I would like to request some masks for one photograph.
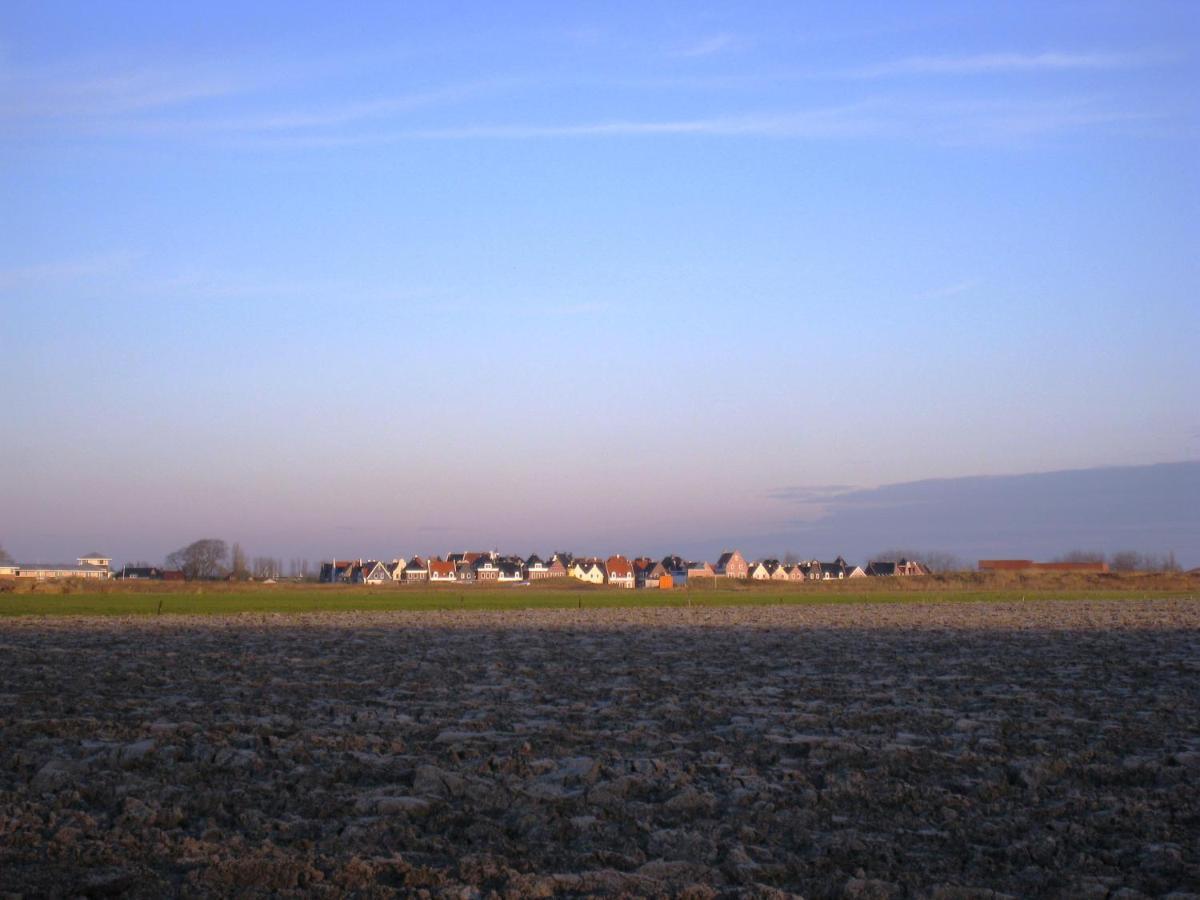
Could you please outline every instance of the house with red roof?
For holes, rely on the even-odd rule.
[[[607,575],[608,584],[615,587],[633,589],[636,585],[636,579],[633,565],[624,557],[619,555],[609,556],[604,565]]]

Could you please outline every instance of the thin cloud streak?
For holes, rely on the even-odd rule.
[[[688,46],[675,51],[672,55],[679,58],[699,58],[715,55],[738,48],[744,45],[744,41],[733,34],[717,34],[698,41]]]
[[[16,290],[54,285],[71,284],[100,277],[111,276],[130,269],[131,265],[139,258],[139,254],[122,251],[117,251],[0,270],[0,291]]]
[[[698,137],[813,140],[890,139],[958,146],[989,144],[1017,144],[1035,138],[1106,126],[1114,126],[1165,119],[1165,114],[1149,111],[1129,112],[1105,107],[1088,98],[1040,103],[1013,103],[998,101],[975,103],[927,103],[871,101],[845,106],[796,112],[685,119],[641,120],[634,119],[558,124],[503,124],[471,125],[351,134],[301,135],[242,142],[236,146],[252,149],[292,148],[313,149],[377,145],[412,141],[491,140],[560,140],[602,138]]]
[[[410,112],[454,104],[507,85],[512,82],[491,81],[451,86],[403,95],[365,100],[320,109],[273,113],[267,112],[257,115],[223,119],[202,119],[123,123],[121,127],[133,132],[152,135],[219,133],[243,133],[247,134],[296,131],[315,131],[377,120],[386,120]]]
[[[1045,52],[1041,53],[998,52],[965,56],[922,56],[905,58],[841,72],[844,77],[868,79],[910,75],[956,75],[1013,73],[1060,70],[1097,69],[1114,69],[1134,67],[1161,60],[1162,56],[1100,53]]]
[[[917,294],[913,299],[922,300],[932,300],[950,298],[970,291],[980,286],[981,282],[977,278],[958,282]]]
[[[145,68],[108,74],[61,78],[11,75],[0,79],[0,120],[42,121],[69,118],[93,119],[116,115],[153,111],[246,92],[253,87],[253,82],[227,73],[214,71],[159,70]]]

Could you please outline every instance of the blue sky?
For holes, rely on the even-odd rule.
[[[114,555],[151,559],[209,533],[276,555],[436,553],[457,545],[667,552],[778,532],[798,515],[786,489],[1198,460],[1200,201],[1198,106],[1200,16],[1193,3],[861,4],[391,4],[178,4],[8,3],[0,11],[0,371],[8,426],[0,448],[0,542],[16,555],[69,557],[98,543]]]

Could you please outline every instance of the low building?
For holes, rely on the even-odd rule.
[[[39,580],[71,579],[104,580],[111,578],[112,573],[109,567],[112,558],[94,555],[77,558],[77,564],[55,563],[9,563],[0,568],[0,575]]]
[[[686,564],[687,576],[689,580],[693,578],[711,578],[715,577],[715,570],[712,565],[704,561],[688,561]]]
[[[149,566],[123,566],[120,570],[114,573],[113,578],[121,580],[163,580],[163,570],[157,567]]]

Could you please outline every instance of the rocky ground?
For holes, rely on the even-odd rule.
[[[1073,896],[1087,897],[1200,896],[1200,601],[1142,601],[395,614],[264,617],[0,621],[0,896],[331,895],[531,896],[572,895],[891,897]]]

